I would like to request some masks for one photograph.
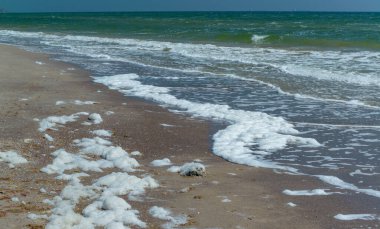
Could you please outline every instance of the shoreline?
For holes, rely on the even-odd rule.
[[[283,189],[305,189],[326,187],[327,185],[307,177],[300,177],[274,173],[270,170],[239,165],[228,162],[210,153],[210,133],[214,124],[182,115],[171,113],[166,109],[150,102],[125,96],[102,85],[93,83],[87,72],[69,64],[50,60],[47,55],[30,53],[15,47],[0,45],[1,98],[1,124],[0,152],[13,149],[19,151],[30,163],[11,169],[1,161],[0,168],[5,171],[2,176],[1,213],[5,214],[0,220],[0,225],[8,225],[12,228],[36,228],[45,225],[45,220],[31,221],[26,216],[30,213],[49,213],[50,207],[41,203],[44,198],[52,198],[54,194],[44,194],[39,191],[41,187],[59,193],[66,183],[54,179],[55,175],[47,175],[38,171],[52,161],[50,153],[61,148],[73,149],[72,140],[88,136],[88,131],[95,128],[112,130],[113,134],[110,139],[114,145],[119,146],[129,152],[139,150],[143,155],[135,158],[141,163],[140,174],[148,173],[160,184],[159,188],[146,190],[143,201],[127,201],[140,212],[140,219],[148,224],[148,228],[157,228],[166,222],[152,217],[148,214],[148,209],[154,205],[171,209],[174,214],[185,214],[190,218],[184,227],[209,228],[285,228],[325,228],[347,228],[348,226],[375,225],[377,222],[336,221],[333,214],[344,213],[342,209],[352,209],[351,205],[343,195],[306,197],[293,197],[282,194]],[[98,126],[84,126],[79,123],[72,123],[49,133],[55,140],[49,144],[38,131],[38,124],[33,118],[42,119],[52,115],[68,115],[83,111],[100,113],[105,121]],[[166,171],[167,167],[150,167],[151,161],[168,157],[177,166],[199,158],[206,167],[208,174],[204,177],[184,177]],[[97,104],[83,105],[71,104],[73,100],[94,101]],[[15,195],[26,204],[11,201]],[[98,175],[91,174],[86,180],[96,179]],[[288,207],[289,202],[297,203],[297,207]],[[110,110],[116,113],[108,116],[103,114]],[[104,171],[104,175],[118,170],[113,169]],[[54,105],[58,101],[66,101],[64,105]],[[183,188],[188,188],[188,192],[181,192]],[[173,126],[163,126],[159,124],[168,124]],[[364,197],[367,202],[371,199]]]

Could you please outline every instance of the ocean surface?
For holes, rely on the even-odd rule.
[[[380,201],[380,13],[339,13],[209,12],[189,13],[104,13],[0,14],[0,42],[19,46],[30,51],[49,53],[56,59],[76,64],[90,71],[96,82],[102,83],[129,96],[135,96],[159,103],[174,111],[224,124],[227,128],[219,130],[212,136],[214,153],[232,162],[253,166],[275,169],[276,172],[312,176],[326,183],[322,188],[337,187],[353,197],[363,195],[372,197],[376,204]],[[379,210],[372,208],[363,213],[379,214]]]

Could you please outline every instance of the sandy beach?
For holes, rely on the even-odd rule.
[[[170,220],[164,220],[153,217],[148,211],[154,206],[170,209],[174,216],[186,216],[186,223],[172,226],[182,228],[332,228],[377,227],[376,221],[364,222],[360,221],[350,222],[338,221],[333,218],[338,213],[344,211],[350,212],[354,208],[359,212],[365,212],[366,204],[370,202],[370,198],[365,196],[349,202],[349,195],[336,195],[307,197],[303,196],[289,196],[282,193],[284,189],[296,190],[326,188],[338,193],[340,190],[309,177],[297,176],[276,173],[268,169],[262,169],[230,163],[212,154],[210,136],[219,128],[215,123],[169,112],[166,108],[135,98],[127,97],[102,85],[93,83],[88,73],[75,66],[51,60],[47,55],[31,53],[11,46],[0,46],[0,152],[15,151],[29,162],[15,165],[15,168],[10,168],[9,163],[0,162],[0,228],[44,228],[50,219],[32,219],[31,214],[51,216],[53,207],[43,200],[58,197],[69,181],[56,179],[57,174],[48,174],[40,171],[56,158],[50,153],[63,148],[68,152],[78,152],[78,146],[72,142],[76,139],[94,138],[90,131],[107,129],[113,134],[106,139],[114,146],[119,146],[129,153],[138,151],[142,154],[129,155],[141,165],[135,171],[125,172],[140,178],[151,176],[160,186],[148,188],[136,200],[125,195],[118,196],[127,201],[138,214],[140,220],[146,223],[146,228],[159,228]],[[206,166],[206,175],[199,177],[186,177],[166,170],[171,166],[156,167],[151,165],[152,160],[169,158],[173,166],[179,166],[195,160]],[[56,126],[57,131],[50,128],[39,132],[41,120],[51,116],[68,116],[79,112],[96,113],[100,115],[103,121],[99,123],[82,124],[93,119],[88,120],[89,115],[79,115],[75,121]],[[92,185],[98,178],[120,171],[120,168],[103,168],[102,171],[85,171],[89,176],[80,178],[83,185]],[[90,198],[81,198],[74,210],[81,215],[84,208],[94,200]],[[69,174],[83,172],[78,168],[65,171]],[[98,156],[88,156],[86,160],[97,160]],[[140,228],[135,225],[128,225],[132,228]],[[84,103],[91,100],[95,103]]]

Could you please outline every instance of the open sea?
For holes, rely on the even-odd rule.
[[[231,162],[247,165],[273,169],[278,173],[312,176],[326,183],[323,188],[334,187],[353,197],[363,195],[373,198],[375,203],[380,203],[380,19],[380,13],[328,13],[228,12],[174,13],[73,13],[29,14],[0,14],[0,42],[18,46],[31,51],[51,54],[53,58],[78,65],[91,72],[95,82],[102,83],[129,96],[134,96],[159,103],[173,111],[213,121],[227,126],[211,136],[213,153]],[[379,214],[379,209],[371,208],[366,213]]]

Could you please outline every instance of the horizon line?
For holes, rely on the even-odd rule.
[[[213,12],[218,13],[234,13],[241,12],[250,13],[248,12],[257,13],[380,13],[380,11],[366,11],[332,10],[331,11],[325,10],[170,10],[166,11],[162,10],[154,10],[146,11],[142,10],[120,11],[7,11],[7,9],[1,9],[5,11],[0,12],[2,14],[34,13],[38,14],[39,13],[204,13],[208,12],[213,13]]]

